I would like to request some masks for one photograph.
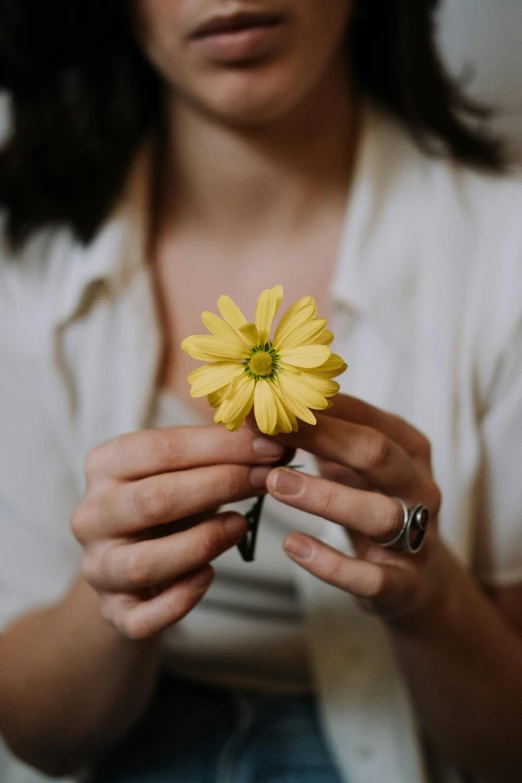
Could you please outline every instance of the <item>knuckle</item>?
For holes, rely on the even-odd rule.
[[[139,520],[145,523],[153,524],[159,520],[168,518],[170,506],[170,497],[164,486],[155,482],[145,480],[134,484],[132,491],[132,506]]]
[[[211,561],[222,551],[226,548],[226,536],[224,528],[222,524],[209,524],[201,526],[199,533],[198,548],[199,560],[206,563]]]
[[[342,558],[337,556],[332,559],[328,565],[326,569],[325,576],[327,582],[334,584],[338,584],[342,582],[343,574],[343,563]]]
[[[71,529],[75,538],[81,543],[85,537],[86,520],[85,503],[81,502],[79,506],[76,507],[71,515],[71,522],[70,520]]]
[[[117,613],[115,609],[113,598],[111,595],[103,592],[99,594],[99,607],[102,618],[113,626],[119,629],[119,624],[117,620]]]
[[[82,563],[82,574],[89,584],[94,584],[98,581],[99,573],[99,563],[98,559],[94,554],[92,550],[87,550]]]
[[[151,635],[150,624],[142,617],[137,616],[131,611],[126,611],[118,622],[118,627],[123,634],[132,641],[140,641],[145,639]]]
[[[371,573],[371,575],[367,575],[365,588],[364,592],[366,597],[374,599],[380,599],[384,597],[386,590],[386,579],[385,574],[382,568],[375,568]]]
[[[130,589],[138,589],[157,583],[158,569],[155,563],[145,558],[141,551],[135,551],[135,547],[131,547],[130,551],[125,555],[124,575]]]
[[[382,434],[375,432],[368,440],[366,452],[363,461],[365,469],[371,471],[379,468],[386,464],[390,456],[391,446],[390,440]]]
[[[81,544],[87,539],[87,533],[90,526],[91,518],[89,507],[86,501],[84,499],[74,510],[71,516],[70,522],[70,526],[74,536]]]
[[[434,517],[438,516],[441,506],[442,502],[442,494],[440,489],[434,481],[430,481],[429,485],[426,491],[426,497],[427,505],[431,513]]]
[[[184,591],[182,595],[173,596],[170,606],[169,624],[174,624],[182,620],[190,611],[203,597],[200,593],[197,593]]]
[[[156,461],[159,458],[162,464],[167,465],[172,465],[176,464],[179,453],[183,453],[184,449],[184,434],[182,428],[177,428],[175,439],[170,429],[158,429],[153,431],[153,438],[151,438],[150,447],[154,453]]]
[[[432,449],[431,443],[428,438],[421,433],[417,432],[414,439],[413,446],[413,454],[423,461],[429,464],[431,463]]]
[[[84,469],[85,475],[88,481],[91,481],[98,476],[103,473],[103,468],[105,464],[105,457],[106,445],[98,445],[90,450],[86,455],[84,461]]]
[[[327,481],[322,484],[318,494],[318,499],[317,504],[321,514],[328,518],[333,513],[335,505],[335,498],[334,489],[335,485],[332,483]],[[305,486],[305,490],[303,496],[304,498],[306,491],[306,484]]]
[[[231,469],[224,469],[221,474],[219,490],[220,496],[226,499],[239,497],[244,490],[244,471],[230,468]]]
[[[391,539],[398,534],[402,527],[403,523],[403,512],[401,506],[396,501],[388,500],[382,507],[378,515],[373,535],[379,538],[387,539]]]
[[[371,427],[373,422],[373,414],[374,410],[371,406],[359,399],[353,398],[352,401],[352,405],[357,423],[365,427]]]

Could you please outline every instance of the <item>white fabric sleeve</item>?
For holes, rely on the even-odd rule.
[[[481,426],[482,466],[479,488],[479,528],[477,532],[477,574],[484,582],[500,587],[522,583],[522,324],[520,324],[507,347],[494,384],[487,409],[484,413]]]
[[[72,472],[68,467],[65,451],[58,439],[41,398],[42,390],[34,380],[41,376],[34,366],[25,368],[17,356],[12,356],[0,347],[0,630],[19,615],[38,605],[55,602],[65,593],[80,567],[81,550],[70,531],[69,517],[79,499]]]

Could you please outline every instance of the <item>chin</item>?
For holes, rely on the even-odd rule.
[[[196,89],[185,91],[185,96],[190,96],[191,103],[207,114],[224,123],[239,127],[259,127],[278,120],[291,113],[302,97],[303,85],[299,80],[291,77],[287,74],[262,73],[253,71],[233,72],[215,77],[204,84],[204,80],[198,84]]]

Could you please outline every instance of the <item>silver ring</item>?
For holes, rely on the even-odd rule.
[[[392,498],[399,503],[403,512],[403,523],[400,531],[391,541],[379,544],[383,547],[391,549],[394,551],[412,554],[419,552],[423,545],[429,522],[429,510],[424,504],[416,504],[408,508],[405,502],[399,498]]]

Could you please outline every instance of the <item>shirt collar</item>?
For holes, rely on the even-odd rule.
[[[151,145],[148,141],[140,151],[132,167],[119,202],[92,242],[83,246],[67,232],[55,246],[55,252],[64,258],[64,265],[67,271],[54,312],[57,324],[63,324],[72,319],[81,306],[87,291],[93,284],[103,283],[114,296],[121,292],[132,275],[144,266],[146,254],[146,232],[150,176]]]

